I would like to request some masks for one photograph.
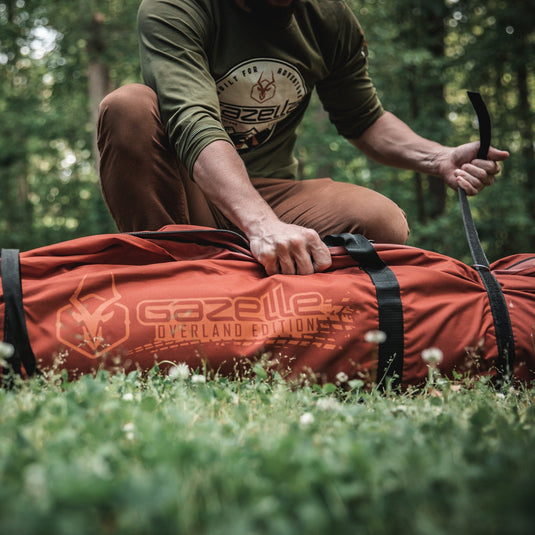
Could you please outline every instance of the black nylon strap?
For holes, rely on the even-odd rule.
[[[482,266],[489,267],[489,262],[481,245],[479,238],[472,216],[470,208],[465,191],[459,187],[458,192],[464,226],[472,258],[475,266]],[[468,95],[476,112],[478,118],[480,137],[480,145],[477,156],[480,159],[487,159],[491,136],[491,126],[490,117],[487,109],[479,93],[468,91]]]
[[[498,352],[498,358],[496,366],[497,372],[497,379],[501,381],[512,376],[515,357],[515,345],[511,322],[506,302],[500,285],[496,278],[487,268],[479,266],[474,266],[478,272],[487,292],[496,334],[496,341]]]
[[[492,128],[491,125],[490,116],[487,108],[482,98],[480,93],[477,92],[467,91],[468,96],[476,112],[478,123],[480,138],[480,145],[477,155],[479,159],[487,159],[491,141]]]
[[[4,341],[11,344],[15,349],[14,355],[10,360],[14,372],[21,374],[21,363],[29,377],[37,373],[36,360],[30,342],[24,312],[21,279],[20,272],[19,251],[11,249],[1,249],[1,255],[0,272],[5,306],[4,335]]]
[[[345,233],[328,236],[324,240],[327,245],[334,246],[344,246],[348,253],[370,277],[376,289],[379,317],[379,329],[386,334],[386,341],[379,345],[377,380],[379,388],[384,388],[389,378],[392,388],[399,388],[402,380],[404,353],[404,335],[403,312],[399,284],[394,273],[381,259],[373,246],[363,235]]]
[[[460,187],[458,191],[462,217],[466,235],[472,258],[475,266],[481,266],[488,269],[490,264],[481,245],[480,241],[472,216],[471,211],[466,194]]]
[[[487,292],[495,329],[498,353],[497,370],[497,377],[499,381],[512,375],[515,356],[515,348],[513,331],[507,305],[499,283],[490,271],[489,262],[483,250],[472,216],[466,193],[460,187],[458,192],[465,231],[475,268],[478,272]],[[468,95],[477,115],[480,135],[480,145],[477,156],[480,159],[487,159],[491,140],[491,123],[489,114],[481,95],[476,92],[468,91]]]

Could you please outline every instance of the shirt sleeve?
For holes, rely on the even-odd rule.
[[[373,84],[368,73],[367,54],[366,42],[361,28],[356,18],[345,2],[339,2],[340,10],[337,16],[335,47],[328,75],[317,83],[317,91],[321,101],[338,133],[347,138],[353,139],[357,138],[382,115],[384,111],[380,102]]]
[[[209,43],[210,25],[209,16],[198,1],[184,0],[177,2],[170,2],[166,0],[143,0],[138,13],[138,26],[141,70],[144,82],[155,91],[158,97],[163,124],[180,161],[184,164],[191,176],[194,164],[201,151],[210,143],[216,140],[224,140],[232,143],[221,123],[219,103],[214,79],[210,74],[206,50]]]

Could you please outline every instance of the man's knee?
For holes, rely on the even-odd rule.
[[[362,234],[369,239],[379,243],[405,244],[409,236],[409,229],[406,215],[398,205],[388,198],[373,190],[355,185],[329,181],[317,182],[322,185],[320,200],[322,205],[327,207],[332,222],[328,231],[357,233]]]
[[[151,135],[151,124],[155,124],[155,111],[157,114],[157,97],[153,90],[143,84],[128,84],[108,94],[102,101],[99,108],[98,128],[99,139],[104,138],[109,142],[122,146],[126,149],[131,148],[138,142],[143,135]]]
[[[396,206],[387,217],[383,217],[372,231],[370,239],[374,240],[378,243],[405,244],[409,237],[410,231],[405,213],[396,205]]]
[[[132,83],[134,84],[128,84],[117,89],[105,96],[100,105],[99,110],[99,115],[106,114],[110,114],[129,117],[140,110],[150,110],[157,101],[157,97],[153,90],[147,86],[142,84]]]
[[[410,233],[409,228],[405,214],[396,204],[386,210],[380,212],[363,214],[354,212],[347,217],[347,232],[362,234],[367,238],[377,243],[405,244],[408,239]]]

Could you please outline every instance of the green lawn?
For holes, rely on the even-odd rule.
[[[0,391],[0,533],[69,535],[123,533],[250,535],[257,534],[303,535],[322,534],[530,534],[535,532],[535,425],[534,389],[508,389],[500,393],[484,382],[472,385],[446,383],[411,395],[367,393],[360,391],[358,382],[344,387],[306,385],[292,386],[258,368],[250,377],[239,379],[167,376],[152,372],[149,377],[101,374],[70,383],[59,377],[27,381],[10,391]]]

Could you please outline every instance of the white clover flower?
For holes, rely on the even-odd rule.
[[[186,380],[190,375],[190,370],[187,364],[183,363],[178,364],[173,366],[169,369],[168,374],[168,378],[176,380]]]
[[[204,375],[196,374],[191,377],[191,382],[194,384],[202,384],[206,383],[206,378]]]
[[[336,410],[340,408],[340,403],[335,399],[331,397],[328,397],[324,398],[320,398],[316,403],[317,408],[321,410],[329,411],[330,410]]]
[[[349,378],[347,374],[345,372],[341,371],[336,376],[336,380],[341,383],[343,383],[347,382]]]
[[[312,413],[309,412],[303,413],[300,418],[300,424],[305,427],[310,425],[315,422],[314,421],[314,417]]]
[[[131,441],[134,440],[135,436],[134,432],[135,430],[135,426],[133,422],[127,422],[123,427],[123,431],[125,434],[126,439]]]
[[[26,492],[33,498],[41,498],[48,495],[48,481],[46,468],[42,465],[38,464],[31,464],[26,467],[23,476],[24,484]]]
[[[431,347],[423,350],[421,356],[425,363],[433,367],[438,366],[442,362],[443,358],[443,353],[440,349],[435,347]]]
[[[386,333],[380,330],[371,330],[365,333],[365,341],[369,343],[380,344],[386,341],[387,335],[386,337]]]
[[[8,359],[13,356],[15,349],[13,345],[0,341],[0,358]]]
[[[133,393],[127,392],[122,397],[123,400],[126,401],[133,401],[134,397]]]

